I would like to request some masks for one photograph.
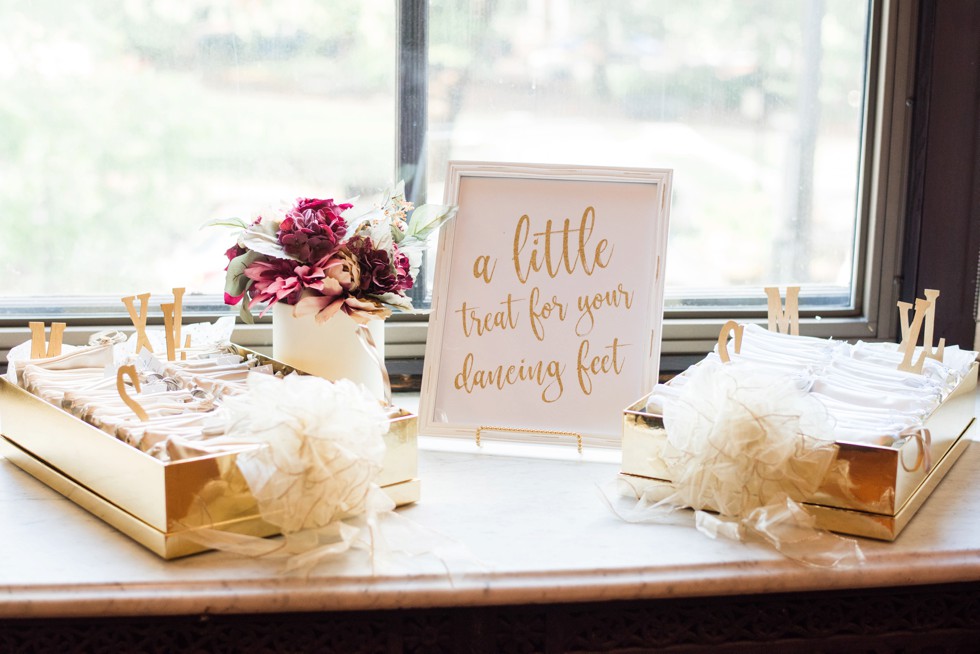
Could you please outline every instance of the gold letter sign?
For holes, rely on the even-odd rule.
[[[941,338],[936,349],[932,348],[936,302],[940,294],[939,290],[925,289],[925,299],[917,298],[915,302],[915,309],[914,316],[910,325],[908,313],[913,304],[899,301],[897,305],[899,309],[901,319],[902,341],[899,347],[899,351],[904,353],[904,358],[897,369],[921,374],[926,357],[942,362],[944,354],[945,339]],[[925,331],[923,343],[923,350],[918,359],[913,364],[913,359],[917,341],[922,330],[925,321]]]
[[[35,359],[49,357],[60,356],[62,348],[63,334],[66,327],[66,323],[60,322],[55,322],[51,323],[50,339],[46,345],[45,340],[45,326],[43,322],[29,322],[29,327],[31,331],[31,358]]]
[[[730,363],[730,356],[728,352],[728,335],[734,333],[734,350],[736,354],[740,353],[744,330],[744,326],[739,324],[733,320],[729,320],[723,326],[719,334],[718,341],[718,353],[720,358],[723,363]]]
[[[785,311],[781,305],[778,287],[766,287],[765,291],[768,298],[768,330],[785,334],[799,335],[799,311],[798,304],[799,286],[789,286],[786,290]]]

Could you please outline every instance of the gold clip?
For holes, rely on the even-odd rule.
[[[540,435],[568,436],[576,438],[577,444],[577,450],[580,455],[583,451],[583,440],[581,434],[576,432],[555,430],[549,430],[526,428],[498,427],[493,426],[479,426],[475,432],[475,441],[477,446],[481,447],[481,435],[483,431],[493,431],[523,433],[527,434]]]

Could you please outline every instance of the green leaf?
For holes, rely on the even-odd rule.
[[[229,263],[226,275],[225,292],[228,294],[236,297],[243,294],[251,285],[253,280],[249,279],[244,273],[246,268],[261,257],[259,253],[252,251],[247,252],[231,260]]]
[[[275,235],[249,228],[245,231],[240,240],[241,244],[246,248],[267,256],[282,259],[299,260],[295,257],[287,254],[279,242]]]
[[[426,204],[415,209],[411,216],[406,234],[423,240],[432,232],[456,215],[457,207],[444,205]]]
[[[215,219],[202,224],[201,229],[208,227],[219,226],[233,227],[242,229],[246,229],[247,227],[246,223],[240,219],[232,217],[234,218],[227,218]]]
[[[244,324],[254,324],[254,319],[250,312],[248,299],[247,297],[242,300],[240,307],[239,315]]]

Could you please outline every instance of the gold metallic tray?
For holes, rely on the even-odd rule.
[[[877,444],[838,441],[838,462],[848,466],[850,485],[845,488],[831,476],[810,496],[792,498],[802,503],[824,528],[849,534],[893,541],[969,444],[969,432],[976,424],[974,414],[978,369],[976,362],[968,374],[940,406],[926,420],[924,426],[932,434],[929,449],[932,466],[928,472],[922,464],[921,442],[914,438],[895,439]],[[645,411],[647,396],[624,410],[623,456],[621,473],[633,485],[670,484],[670,475],[661,455],[667,436],[662,416]]]
[[[208,527],[256,536],[271,536],[277,530],[260,518],[256,503],[235,464],[236,452],[170,462],[160,461],[56,407],[0,377],[0,432],[4,453],[10,461],[166,559],[205,550],[179,535],[187,530]],[[420,494],[417,452],[417,417],[402,410],[391,419],[389,431],[385,436],[386,452],[378,482],[398,506],[418,501]]]

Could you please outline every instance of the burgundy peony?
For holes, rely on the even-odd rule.
[[[347,247],[353,257],[358,263],[360,270],[360,291],[370,295],[380,295],[391,292],[398,293],[412,288],[414,282],[409,272],[409,258],[393,244],[394,263],[388,251],[375,248],[370,238],[363,236],[355,236],[348,241]]]
[[[341,217],[342,212],[352,207],[349,203],[337,204],[331,199],[317,199],[301,198],[288,213],[280,225],[277,238],[287,254],[303,262],[309,263],[321,260],[336,252],[347,230],[347,222]]]

